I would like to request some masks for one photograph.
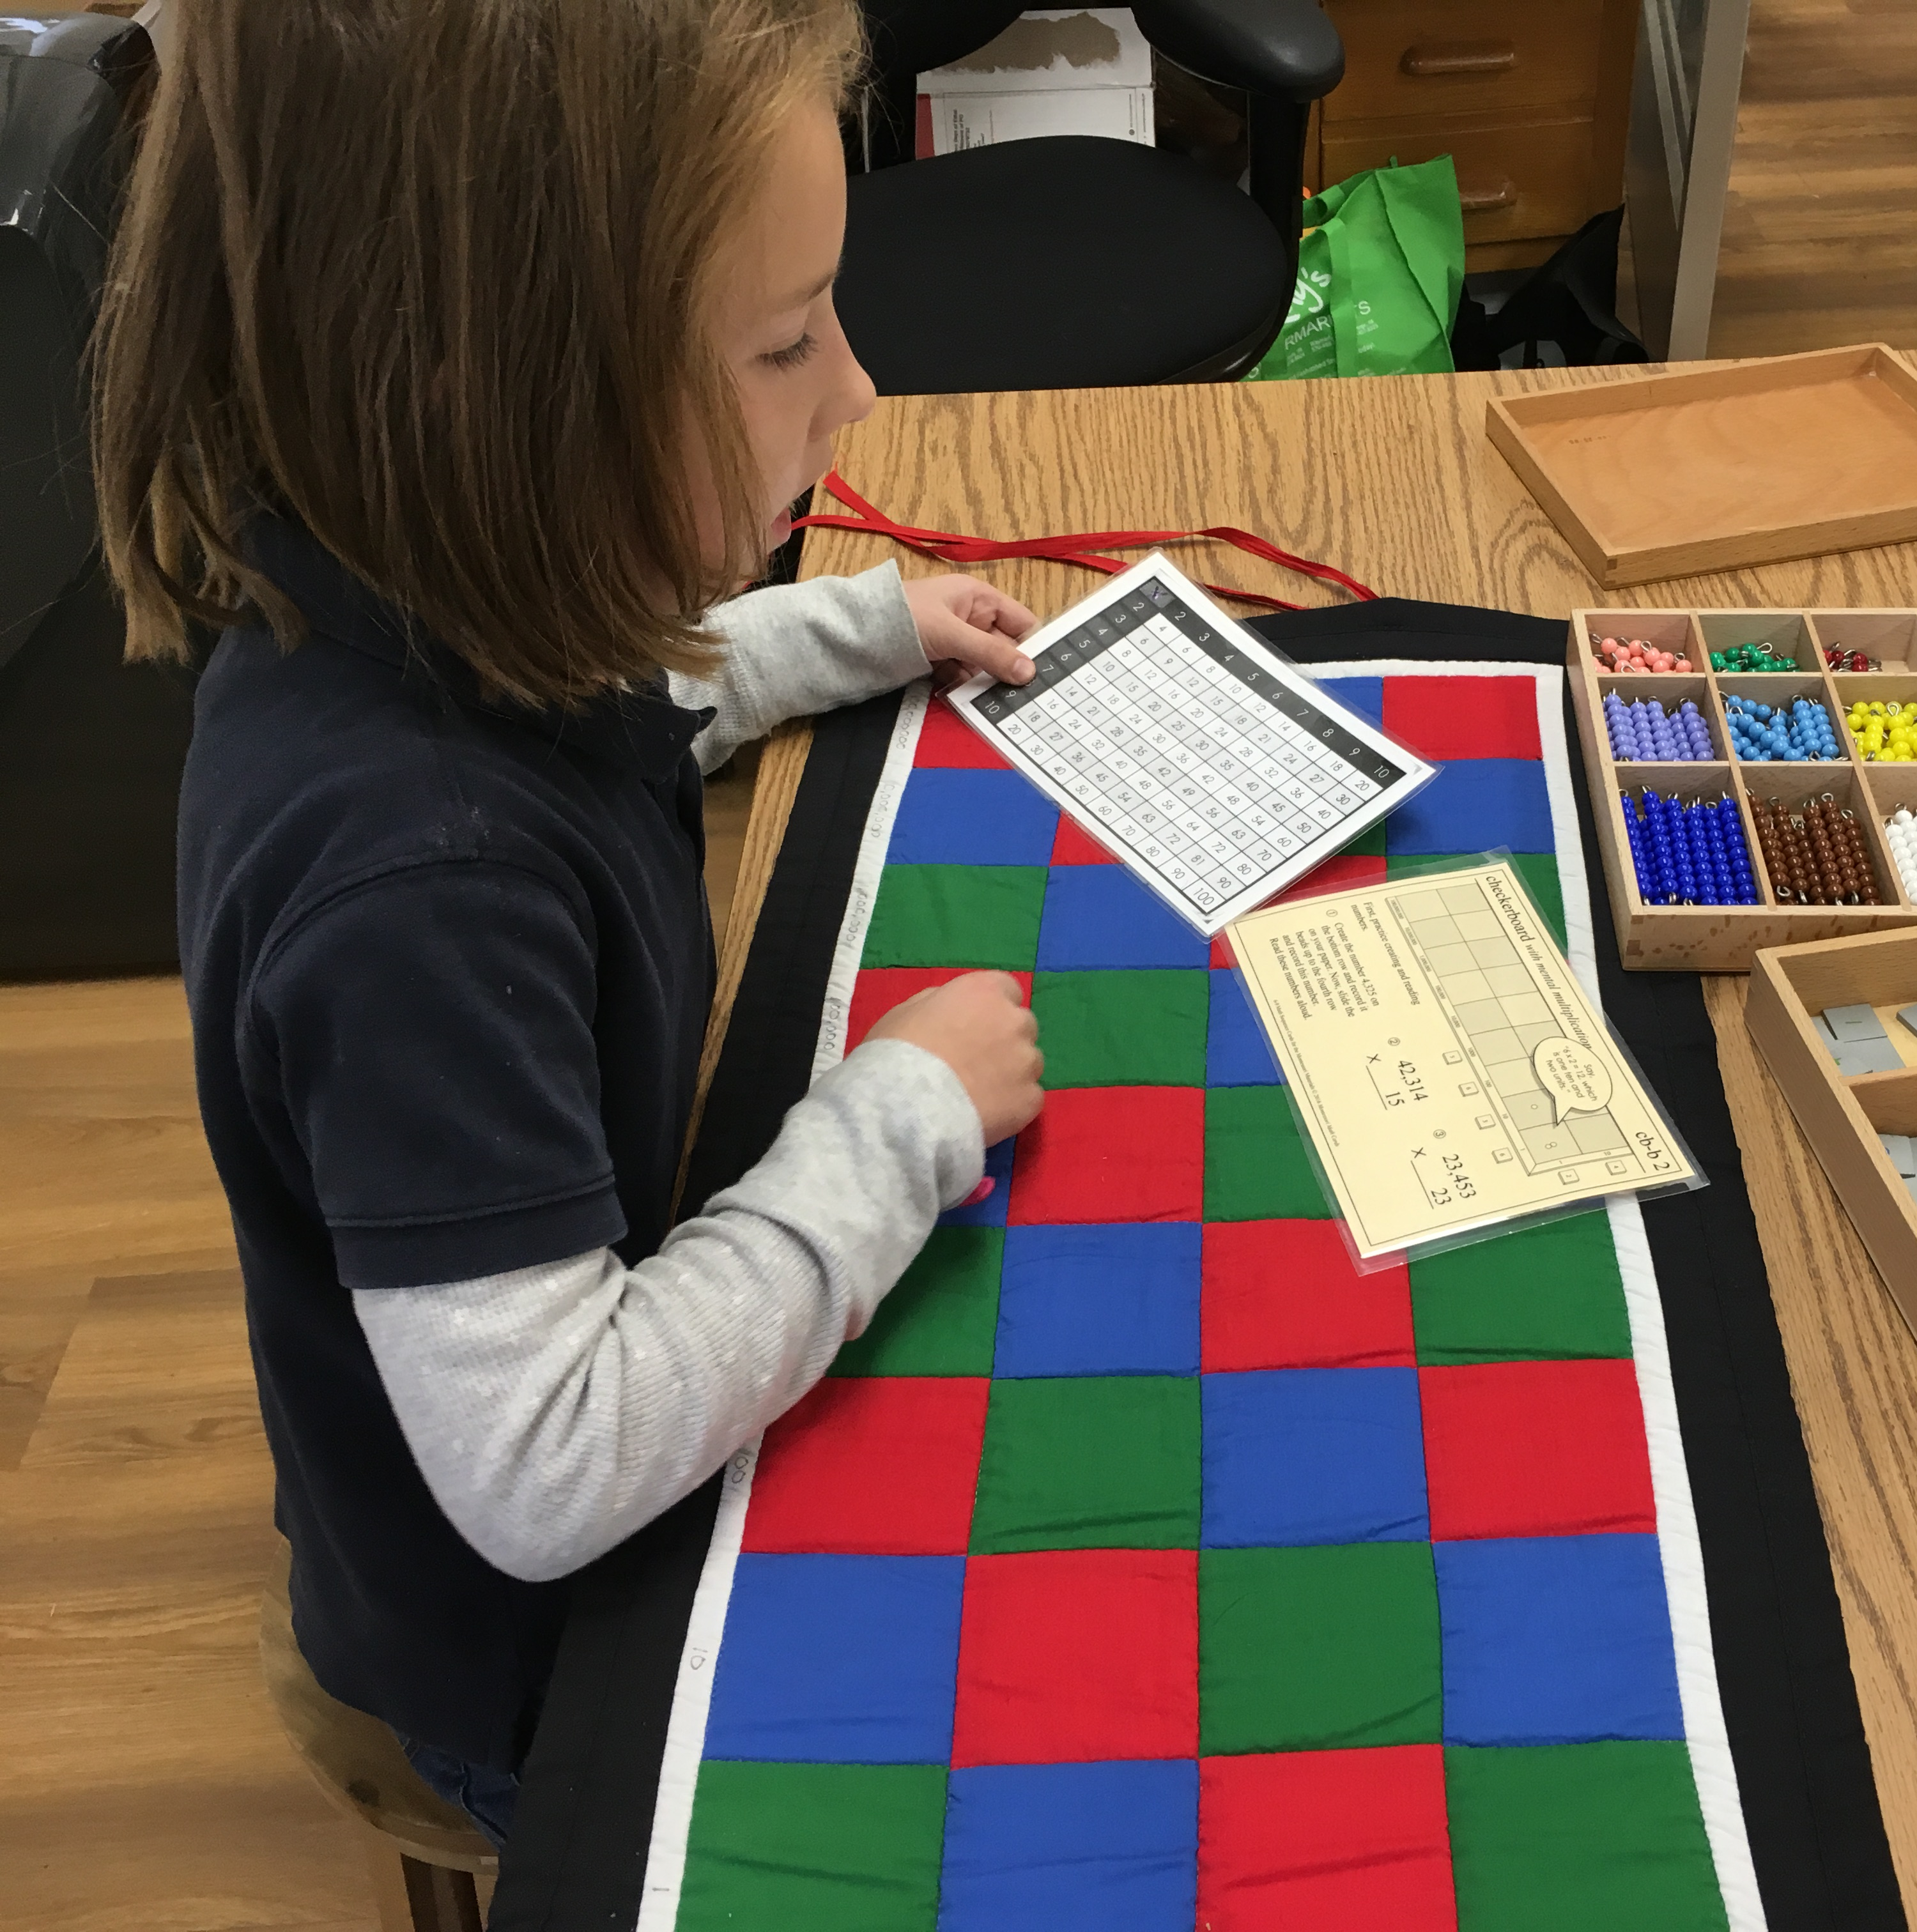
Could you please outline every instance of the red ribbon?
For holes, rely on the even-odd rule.
[[[1378,594],[1334,566],[1286,553],[1258,536],[1232,526],[1212,526],[1198,530],[1122,531],[1058,536],[1004,542],[898,524],[854,491],[835,470],[824,477],[820,487],[856,514],[813,513],[794,520],[794,528],[819,526],[884,535],[920,553],[952,564],[970,564],[997,560],[1029,557],[1078,565],[1109,574],[1119,574],[1130,566],[1096,552],[1186,542],[1206,537],[1223,541],[1252,556],[1314,579],[1338,584],[1360,601],[1376,600]],[[1215,595],[1284,611],[1304,607],[1231,586],[1206,583],[1202,586]]]

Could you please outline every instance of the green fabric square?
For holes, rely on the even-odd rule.
[[[1340,856],[1384,856],[1387,854],[1385,820],[1382,820],[1340,849]]]
[[[1553,854],[1511,854],[1510,862],[1520,874],[1532,898],[1535,902],[1558,945],[1562,950],[1567,944],[1562,890]],[[1388,860],[1387,877],[1390,880],[1401,880],[1457,865],[1478,855],[1462,854],[1454,856],[1396,856]]]
[[[1158,1085],[1200,1087],[1204,1084],[1210,992],[1209,974],[1204,970],[1106,970],[1036,973],[1030,1002],[1039,1022],[1046,1088]]]
[[[1349,1546],[1207,1550],[1200,1554],[1201,1753],[1206,1755],[1304,1750],[1439,1742],[1442,1727],[1442,1666],[1434,1566],[1429,1544],[1389,1542]]]
[[[844,1345],[829,1373],[839,1376],[989,1376],[992,1369],[1004,1238],[1002,1228],[976,1227],[934,1227],[924,1247],[880,1306],[864,1334]]]
[[[742,1928],[779,1928],[779,1932],[935,1932],[947,1776],[943,1766],[804,1764],[707,1761],[700,1766],[676,1932],[742,1932]]]
[[[1312,1167],[1307,1148],[1282,1086],[1214,1089],[1206,1094],[1206,1132],[1204,1214],[1207,1221],[1336,1218]]]
[[[861,963],[866,967],[962,967],[1023,971],[1034,966],[1048,868],[890,865],[883,870]]]
[[[1628,1312],[1608,1216],[1600,1211],[1578,1214],[1411,1262],[1409,1271],[1418,1358],[1424,1365],[1502,1360],[1628,1357],[1632,1353]]]
[[[1722,1932],[1727,1922],[1701,1816],[1687,1747],[1678,1742],[1616,1742],[1561,1746],[1446,1749],[1446,1777],[1460,1932]]]
[[[1511,861],[1562,949],[1568,944],[1562,893],[1555,856],[1550,854],[1514,854]]]
[[[1200,1406],[1197,1378],[1121,1376],[999,1380],[992,1385],[970,1546],[974,1553],[1078,1548],[1196,1548],[1200,1524]]]

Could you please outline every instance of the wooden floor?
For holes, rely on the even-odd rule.
[[[1712,356],[1778,354],[1876,340],[1917,348],[1917,4],[1912,0],[1754,0],[1710,347]]]
[[[355,1828],[329,1810],[281,1739],[260,1688],[254,1646],[259,1591],[271,1551],[271,1478],[250,1376],[230,1226],[196,1118],[185,1007],[177,980],[0,987],[0,1929],[22,1932],[373,1932],[373,1892]],[[708,794],[709,890],[722,924],[737,870],[754,760],[747,758]]]

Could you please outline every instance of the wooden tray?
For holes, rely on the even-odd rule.
[[[1628,970],[1748,971],[1758,950],[1917,925],[1917,906],[1904,889],[1883,834],[1883,821],[1900,805],[1917,812],[1917,763],[1866,763],[1856,755],[1842,718],[1856,698],[1917,703],[1917,610],[1576,610],[1570,619],[1567,665],[1622,963]],[[1640,893],[1624,825],[1620,794],[1648,783],[1660,793],[1736,800],[1763,904],[1752,906],[1652,905]],[[1797,802],[1829,792],[1857,812],[1882,904],[1873,908],[1782,905],[1769,886],[1749,808],[1751,792]],[[1723,700],[1726,691],[1772,700],[1803,693],[1824,703],[1847,757],[1832,763],[1748,764],[1731,758]],[[1706,717],[1719,762],[1622,765],[1612,759],[1602,716],[1603,695],[1614,688],[1627,700],[1654,698],[1669,709],[1688,697]],[[1588,641],[1592,635],[1642,638],[1684,656],[1700,670],[1618,676],[1602,671]],[[1796,674],[1710,673],[1708,651],[1763,640],[1796,653]],[[1824,646],[1861,650],[1882,664],[1878,673],[1829,673],[1822,668]]]
[[[1606,589],[1917,538],[1917,380],[1885,345],[1863,346],[1749,362],[1702,372],[1669,374],[1489,402],[1487,432],[1599,584]]]
[[[1895,1018],[1896,1008],[1917,1000],[1917,933],[1893,932],[1762,951],[1753,964],[1746,1016],[1748,1028],[1908,1324],[1917,1333],[1917,1209],[1882,1148],[1879,1134],[1917,1132],[1917,1065],[1894,1072],[1846,1078],[1811,1028],[1810,1016],[1834,1005],[1868,1004],[1876,1008],[1894,1042],[1912,1040]]]

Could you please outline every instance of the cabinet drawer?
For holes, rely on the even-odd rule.
[[[1346,52],[1346,77],[1324,102],[1325,124],[1588,103],[1597,92],[1605,0],[1548,0],[1523,7],[1510,0],[1326,0],[1326,10],[1343,39]]]
[[[1393,158],[1406,165],[1450,153],[1454,159],[1464,209],[1464,235],[1468,244],[1571,233],[1588,217],[1594,124],[1587,116],[1438,130],[1411,132],[1371,125],[1361,130],[1324,127],[1322,169],[1325,183],[1337,182],[1364,170],[1384,166]]]

